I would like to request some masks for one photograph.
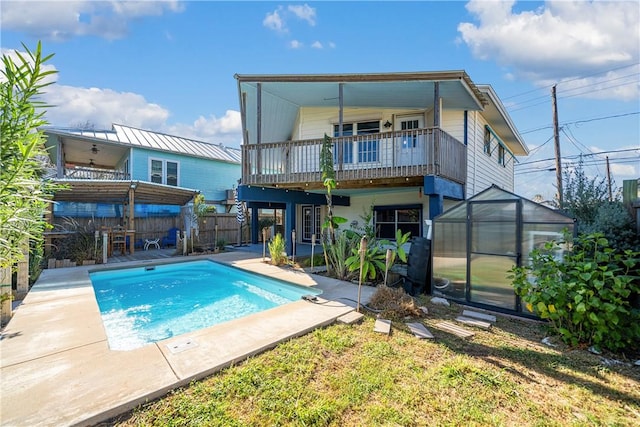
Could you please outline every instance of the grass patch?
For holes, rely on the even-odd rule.
[[[432,341],[416,339],[396,320],[390,337],[373,332],[374,316],[367,316],[360,325],[335,324],[281,344],[273,349],[174,392],[106,423],[119,426],[352,426],[375,425],[406,426],[442,425],[484,425],[565,426],[601,425],[629,426],[640,425],[640,368],[625,364],[603,365],[601,358],[584,350],[564,347],[549,347],[541,343],[544,331],[539,323],[499,316],[497,324],[489,330],[475,330],[476,335],[467,341],[438,330],[435,326],[438,321],[452,319],[462,311],[456,304],[449,308],[429,305],[429,315],[420,319],[437,337]]]

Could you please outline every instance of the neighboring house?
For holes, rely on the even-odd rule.
[[[240,175],[240,150],[223,146],[155,132],[114,124],[111,130],[91,130],[52,128],[42,128],[47,138],[46,143],[50,158],[55,167],[55,181],[67,184],[71,188],[67,191],[56,194],[61,202],[55,208],[62,212],[69,208],[64,202],[72,202],[75,210],[83,201],[96,216],[109,215],[114,211],[110,206],[135,201],[136,216],[150,212],[158,214],[165,210],[180,213],[180,206],[190,202],[195,194],[202,193],[207,203],[215,206],[218,212],[229,211],[234,205],[232,189],[236,186]]]
[[[412,232],[412,236],[423,236],[425,220],[433,218],[458,201],[464,200],[494,185],[509,191],[514,190],[514,164],[517,156],[528,155],[528,149],[491,86],[475,84],[464,71],[367,74],[280,75],[237,75],[244,141],[242,147],[242,180],[238,190],[239,196],[252,211],[252,241],[257,242],[257,222],[262,209],[279,209],[290,252],[292,231],[296,230],[296,241],[309,243],[314,235],[319,236],[326,211],[325,189],[321,177],[319,156],[324,134],[332,137],[337,186],[333,192],[334,215],[345,217],[354,225],[369,208],[373,206],[376,234],[383,238],[394,238],[396,228]]]

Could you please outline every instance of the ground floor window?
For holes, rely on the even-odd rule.
[[[411,232],[411,237],[419,237],[422,233],[422,205],[407,205],[403,206],[374,206],[376,237],[386,239],[395,239],[396,230],[400,230],[404,233]]]

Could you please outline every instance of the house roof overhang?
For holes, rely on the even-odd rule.
[[[153,183],[141,181],[125,180],[82,180],[54,179],[53,183],[60,184],[65,188],[55,191],[53,198],[54,202],[59,202],[112,203],[117,204],[129,201],[129,190],[133,190],[135,204],[152,204],[175,205],[183,206],[190,202],[200,192],[196,190]]]
[[[491,87],[487,85],[476,85],[465,71],[453,71],[377,73],[365,74],[313,74],[291,75],[235,75],[238,85],[245,143],[255,142],[258,84],[261,88],[262,106],[270,106],[260,110],[262,123],[261,136],[261,142],[279,142],[291,139],[290,131],[301,107],[339,107],[341,85],[343,106],[347,108],[426,109],[433,108],[436,81],[443,109],[471,111],[480,111],[491,123],[492,127],[506,143],[515,155],[527,155],[528,150],[499,99]],[[273,123],[286,123],[286,126],[274,126]]]
[[[342,84],[344,105],[351,107],[422,108],[433,103],[434,83],[439,82],[439,90],[446,108],[479,109],[488,101],[464,71],[446,71],[440,72],[356,74],[290,75],[234,75],[238,82],[240,98],[242,103],[242,93],[255,93],[258,84],[261,84],[263,97],[274,97],[297,106],[326,107],[337,107],[339,102],[339,85]]]

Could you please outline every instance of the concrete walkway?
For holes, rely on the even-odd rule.
[[[112,417],[165,394],[170,390],[206,376],[275,346],[280,342],[332,323],[339,317],[354,310],[358,286],[287,267],[281,268],[266,264],[255,253],[235,251],[213,255],[156,261],[137,261],[104,266],[90,266],[45,270],[2,332],[0,343],[0,422],[2,426],[36,426],[91,425]],[[204,258],[225,263],[280,279],[323,290],[319,304],[301,300],[247,317],[172,338],[129,351],[110,351],[88,272],[106,268],[115,268],[200,259]],[[375,288],[362,286],[362,303],[367,303]]]

